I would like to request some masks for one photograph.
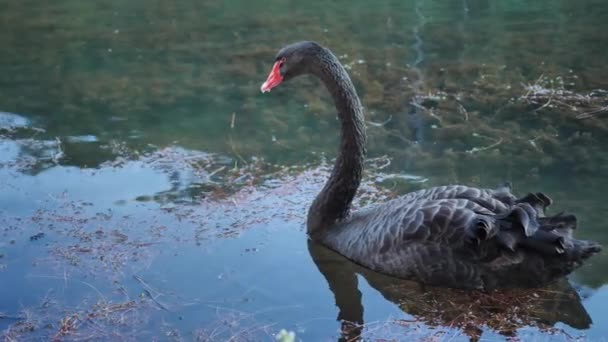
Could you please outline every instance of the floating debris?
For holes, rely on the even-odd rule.
[[[45,235],[45,234],[41,232],[36,234],[35,234],[29,237],[30,241],[35,241],[40,239],[44,237]]]

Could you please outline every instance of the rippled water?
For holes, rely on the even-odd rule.
[[[608,298],[608,257],[602,252],[567,280],[546,289],[484,294],[422,287],[369,272],[306,240],[304,227],[306,208],[322,185],[338,142],[334,107],[318,81],[308,78],[295,80],[263,95],[258,92],[279,47],[300,39],[314,39],[333,49],[348,69],[367,109],[370,160],[357,206],[429,186],[452,183],[490,187],[509,179],[517,192],[544,191],[555,200],[553,211],[567,210],[579,215],[578,236],[608,244],[605,219],[608,161],[607,37],[608,5],[601,1],[498,2],[463,0],[443,4],[418,1],[300,3],[272,0],[260,2],[142,1],[83,2],[77,1],[34,2],[29,0],[4,4],[0,16],[0,227],[0,329],[7,340],[135,340],[271,340],[280,329],[292,330],[303,341],[335,340],[339,338],[464,340],[480,336],[484,340],[503,340],[516,334],[519,338],[599,340],[608,334],[605,303]]]

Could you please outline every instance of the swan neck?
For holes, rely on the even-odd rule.
[[[308,232],[314,237],[333,226],[337,222],[343,219],[348,215],[350,207],[361,181],[366,150],[365,149],[366,138],[363,111],[358,95],[348,74],[337,58],[330,51],[326,50],[320,57],[319,67],[313,73],[320,78],[330,93],[337,110],[341,129],[339,149],[335,163],[330,175],[323,188],[311,205],[308,215]]]

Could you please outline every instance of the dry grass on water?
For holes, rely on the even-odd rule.
[[[224,340],[235,341],[253,341],[272,338],[280,327],[259,315],[264,312],[277,311],[283,308],[270,308],[256,312],[241,311],[206,302],[187,300],[175,294],[160,290],[136,274],[146,270],[163,247],[195,244],[204,245],[206,241],[237,236],[244,230],[259,226],[270,220],[303,222],[306,203],[310,202],[327,176],[329,165],[324,165],[319,168],[270,166],[258,161],[236,168],[217,165],[214,157],[206,154],[200,156],[179,148],[168,148],[141,157],[148,166],[171,173],[172,167],[195,169],[198,178],[208,180],[207,191],[200,193],[196,203],[174,204],[175,197],[161,195],[139,200],[140,203],[158,203],[145,218],[117,215],[111,211],[99,212],[89,203],[71,200],[67,195],[51,197],[47,209],[37,211],[30,217],[2,218],[8,240],[45,244],[48,253],[35,261],[36,266],[30,276],[34,279],[47,279],[66,284],[78,284],[90,290],[91,297],[85,297],[77,307],[66,307],[49,292],[38,306],[26,308],[15,314],[4,313],[0,319],[14,321],[3,333],[4,340],[10,341],[39,336],[57,340],[128,340],[161,332],[168,339],[179,341],[187,338],[188,332],[181,331],[176,324],[163,323],[153,331],[146,331],[162,311],[175,318],[181,308],[192,305],[204,305],[215,311],[216,320],[202,323],[193,334],[198,341]],[[518,331],[521,327],[535,327],[549,336],[556,334],[575,341],[568,334],[538,320],[536,314],[542,311],[543,290],[468,293],[443,289],[409,296],[410,300],[396,302],[411,318],[389,318],[383,321],[369,322],[355,328],[363,339],[379,341],[401,340],[405,337],[428,341],[448,341],[480,337],[481,332],[487,329],[516,340]],[[425,178],[385,173],[392,163],[388,157],[381,157],[368,160],[368,173],[355,206],[383,200],[396,195],[389,189],[404,186],[415,188],[424,186]],[[137,283],[138,289],[135,297],[125,284],[128,279]],[[391,290],[403,296],[409,290],[396,288]],[[115,167],[121,167],[132,161],[125,160]],[[105,276],[110,282],[95,283]],[[171,225],[179,221],[179,231]],[[378,181],[389,187],[377,187]]]

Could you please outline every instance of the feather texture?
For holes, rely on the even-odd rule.
[[[545,194],[530,194],[519,199],[504,189],[480,189],[457,185],[436,187],[411,193],[404,196],[355,213],[326,231],[322,238],[324,243],[357,263],[380,272],[402,278],[418,280],[425,283],[470,288],[487,288],[517,286],[541,286],[572,271],[587,258],[600,250],[600,246],[593,242],[574,240],[571,231],[576,228],[576,216],[562,214],[546,217],[544,212],[551,201]]]

